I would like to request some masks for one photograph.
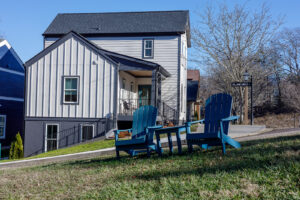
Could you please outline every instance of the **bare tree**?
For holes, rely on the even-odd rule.
[[[277,30],[281,24],[281,20],[273,21],[269,14],[269,10],[263,5],[259,11],[253,12],[249,12],[244,5],[236,5],[233,9],[229,9],[225,4],[220,4],[216,13],[212,7],[207,7],[203,14],[199,14],[200,20],[198,24],[193,27],[192,32],[192,37],[193,45],[196,50],[198,59],[193,60],[206,66],[215,83],[218,90],[228,92],[235,96],[236,99],[240,100],[240,105],[242,105],[243,93],[243,88],[233,89],[231,86],[231,82],[243,80],[243,74],[247,71],[253,75],[255,84],[254,90],[256,94],[254,100],[258,99],[260,92],[265,86],[265,78],[271,73],[269,68],[261,63],[262,55],[264,55],[264,47],[268,45]]]
[[[277,47],[278,46],[277,50],[281,58],[282,66],[280,70],[285,72],[284,75],[283,80],[280,85],[280,88],[283,94],[284,102],[294,109],[295,111],[300,112],[300,54],[300,28],[296,28],[292,29],[285,29],[281,31],[277,38],[276,43]]]
[[[286,66],[285,70],[287,70],[290,75],[296,76],[296,78],[300,78],[300,32],[300,28],[295,28],[293,29],[286,29],[282,31],[279,35],[278,40],[278,44],[280,47],[280,51],[282,59],[283,64]]]

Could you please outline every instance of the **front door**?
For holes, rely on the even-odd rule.
[[[151,105],[151,85],[139,85],[138,87],[139,103],[139,107],[146,105]]]

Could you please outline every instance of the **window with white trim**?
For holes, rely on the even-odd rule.
[[[64,103],[78,103],[78,89],[79,77],[64,77]]]
[[[154,40],[152,39],[144,39],[143,42],[144,43],[143,46],[143,57],[146,58],[153,58],[154,56],[153,57],[154,52],[153,48],[154,44]]]
[[[5,139],[5,135],[6,123],[6,115],[0,115],[0,139]]]
[[[58,124],[48,124],[46,125],[46,129],[45,146],[45,152],[58,149]]]

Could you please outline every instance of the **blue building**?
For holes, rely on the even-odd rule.
[[[21,60],[13,49],[10,45],[6,40],[0,39],[0,142],[2,146],[2,152],[9,149],[11,143],[17,133],[20,132],[23,139],[23,126],[24,98],[24,85],[25,71]]]

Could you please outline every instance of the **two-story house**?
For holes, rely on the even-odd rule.
[[[160,11],[158,12],[90,13],[58,14],[43,34],[44,38],[44,50],[31,59],[26,64],[26,98],[25,121],[26,134],[25,139],[25,156],[66,146],[103,135],[113,127],[117,121],[120,126],[122,121],[130,121],[134,110],[143,105],[153,105],[158,107],[161,120],[173,120],[179,123],[186,119],[187,55],[187,49],[190,45],[189,11]]]

